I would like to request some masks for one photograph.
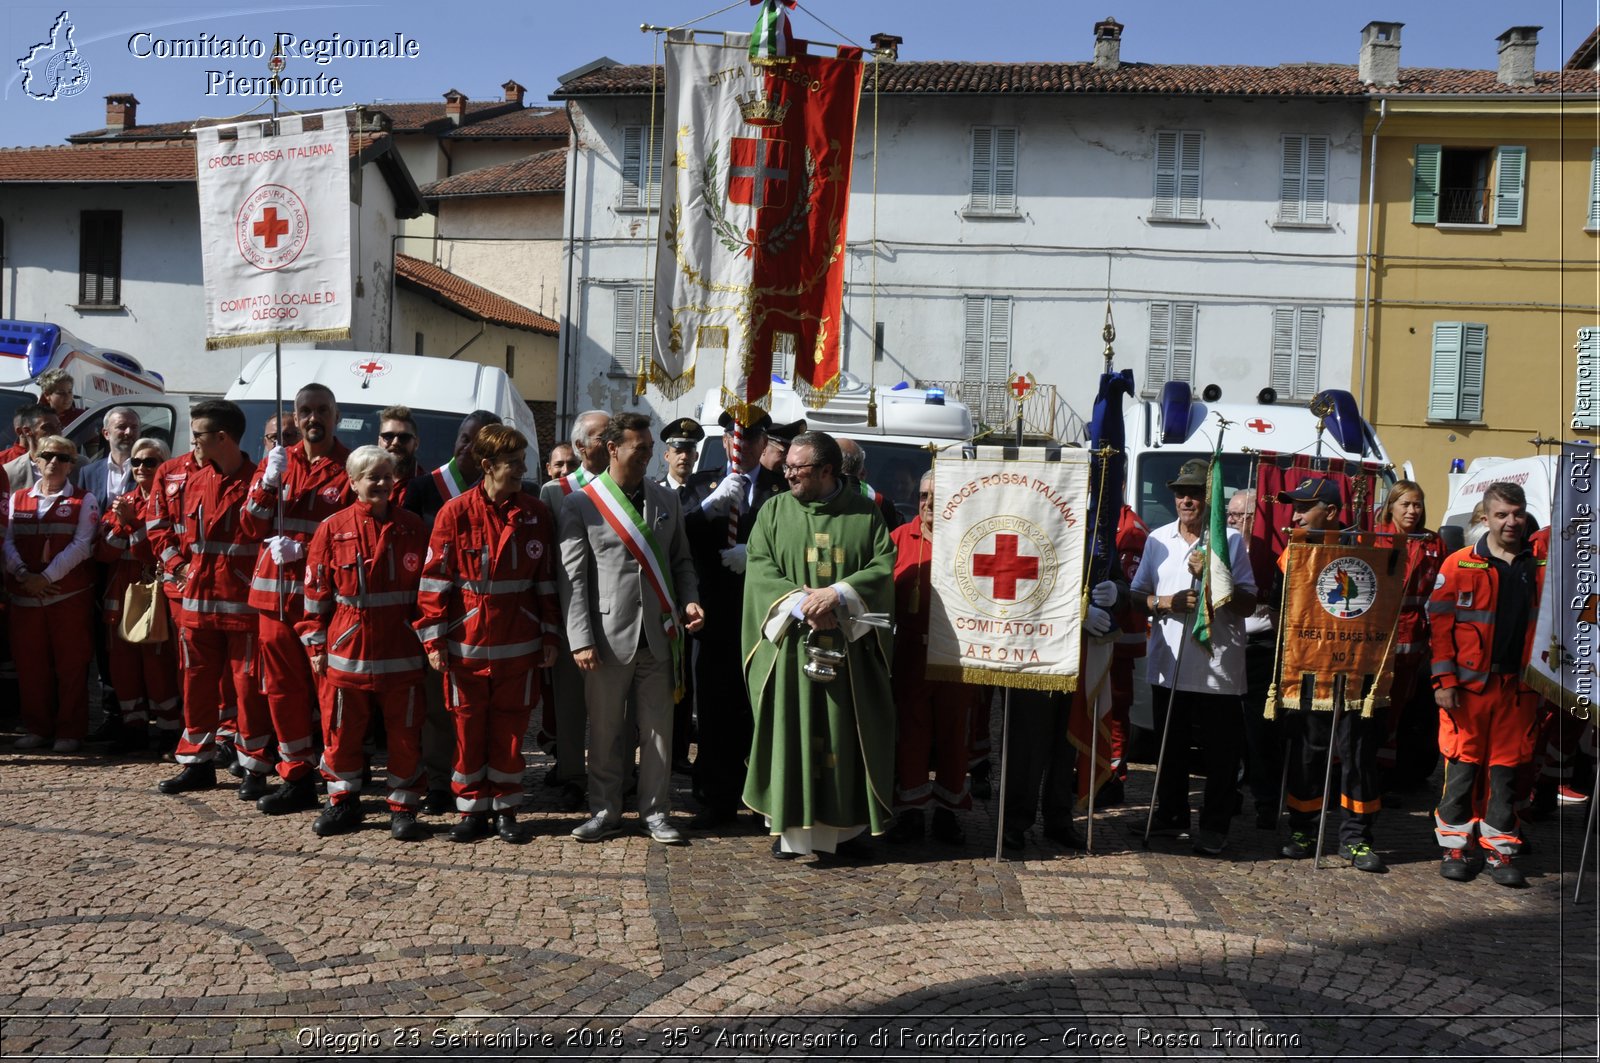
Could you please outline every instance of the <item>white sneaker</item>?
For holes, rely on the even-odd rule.
[[[67,739],[65,738],[56,740],[52,747],[53,752],[61,754],[70,754],[78,752],[81,748],[82,744],[78,739]]]
[[[22,736],[14,742],[13,748],[19,750],[29,750],[40,749],[49,744],[49,740],[42,736],[29,733]]]

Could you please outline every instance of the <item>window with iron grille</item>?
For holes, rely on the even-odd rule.
[[[78,303],[85,306],[120,306],[122,211],[87,210],[80,212],[80,279]]]
[[[1527,150],[1521,146],[1502,146],[1495,148],[1447,147],[1436,145],[1418,145],[1415,151],[1413,197],[1413,222],[1442,225],[1523,225]]]

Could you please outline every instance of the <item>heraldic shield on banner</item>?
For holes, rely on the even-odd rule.
[[[1279,629],[1279,670],[1265,709],[1270,719],[1276,709],[1332,711],[1334,704],[1333,679],[1341,674],[1346,678],[1345,705],[1366,715],[1389,704],[1389,690],[1393,676],[1393,645],[1406,573],[1406,556],[1403,539],[1397,546],[1306,542],[1303,532],[1296,532],[1284,555],[1285,590]]]
[[[860,49],[840,48],[837,58],[805,54],[806,42],[795,41],[792,55],[751,58],[748,34],[697,34],[686,30],[669,33],[666,52],[665,159],[662,216],[657,252],[652,358],[639,366],[638,392],[652,384],[671,399],[691,390],[703,358],[722,373],[722,406],[746,426],[767,407],[775,356],[793,356],[794,389],[812,406],[823,405],[839,388],[847,206],[862,69]]]
[[[281,341],[315,342],[349,339],[353,298],[350,253],[350,155],[347,115],[343,110],[279,118],[277,136],[266,135],[270,119],[196,129],[195,134],[208,350]],[[321,129],[305,129],[309,119],[321,119]]]
[[[1089,455],[1083,450],[1024,449],[1018,459],[1002,460],[997,448],[985,448],[977,459],[940,458],[935,461],[935,503],[928,659],[928,678],[1040,690],[1073,691],[1079,680],[1084,565],[1087,534]]]

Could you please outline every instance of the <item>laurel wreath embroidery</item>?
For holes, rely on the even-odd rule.
[[[741,235],[723,211],[721,196],[712,194],[710,190],[718,187],[717,177],[719,169],[717,150],[713,148],[708,152],[702,171],[703,193],[701,197],[719,242],[730,252],[750,257],[758,244],[758,235],[754,229],[748,229]],[[802,231],[804,221],[811,213],[816,184],[817,162],[808,145],[804,153],[805,181],[803,195],[798,198],[787,216],[759,241],[760,248],[766,253],[782,253]]]

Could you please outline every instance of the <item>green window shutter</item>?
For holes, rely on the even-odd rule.
[[[1269,385],[1282,396],[1288,398],[1293,392],[1295,342],[1295,309],[1291,307],[1277,307],[1273,309]]]
[[[1524,218],[1525,178],[1526,170],[1526,148],[1519,146],[1503,146],[1498,148],[1495,179],[1494,222],[1498,225],[1522,225]]]
[[[1438,219],[1438,208],[1441,145],[1417,145],[1415,154],[1412,221],[1419,223],[1436,224]]]
[[[1571,424],[1574,429],[1600,429],[1600,375],[1600,329],[1587,327],[1578,329],[1576,369],[1576,394]]]
[[[1434,325],[1433,334],[1428,409],[1428,419],[1453,420],[1460,416],[1460,391],[1462,348],[1462,324],[1453,322],[1439,322]]]
[[[1484,392],[1486,349],[1486,324],[1464,324],[1462,328],[1461,378],[1459,416],[1462,420],[1477,421],[1482,420]]]
[[[994,208],[994,138],[995,130],[991,127],[974,127],[972,131],[972,171],[970,209],[975,212],[991,212]]]
[[[1591,168],[1591,177],[1588,218],[1586,227],[1592,230],[1600,230],[1600,147],[1596,147],[1593,152]]]

